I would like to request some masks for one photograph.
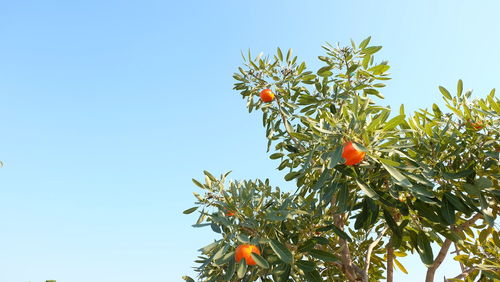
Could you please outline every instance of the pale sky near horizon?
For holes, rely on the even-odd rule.
[[[193,205],[192,191],[197,191],[190,178],[201,178],[205,169],[217,174],[232,170],[233,179],[269,177],[274,185],[291,186],[282,180],[283,174],[274,169],[279,164],[267,158],[264,133],[259,112],[249,115],[238,93],[232,90],[232,74],[241,63],[240,50],[271,53],[278,47],[290,48],[311,67],[320,66],[316,56],[324,54],[320,46],[326,42],[347,44],[351,38],[358,42],[371,35],[373,44],[385,46],[375,58],[389,61],[393,79],[387,82],[384,103],[396,108],[403,102],[409,111],[441,102],[437,85],[454,89],[457,79],[463,79],[465,88],[474,88],[474,96],[484,97],[492,87],[499,87],[500,1],[432,0],[414,1],[158,1],[96,1],[0,1],[0,159],[5,165],[0,171],[0,282],[37,282],[55,278],[58,282],[181,281],[181,275],[191,274],[198,250],[216,236],[208,230],[191,228],[197,215],[183,215],[182,211]],[[396,281],[422,281],[425,270],[417,257],[400,260],[410,272],[407,276],[396,270]],[[436,281],[458,274],[459,266],[453,260],[439,268]]]

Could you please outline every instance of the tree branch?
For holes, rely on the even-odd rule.
[[[339,241],[341,246],[341,252],[342,270],[349,281],[352,282],[356,281],[356,275],[354,267],[347,242],[343,239],[339,237]],[[336,215],[335,216],[335,223],[342,231],[344,228],[344,223],[343,214],[338,214]]]
[[[387,245],[387,268],[386,266],[387,272],[387,282],[393,282],[394,260],[394,251],[391,240]]]
[[[442,245],[440,250],[437,256],[432,265],[428,268],[426,276],[426,282],[433,282],[434,280],[434,276],[437,269],[441,264],[446,256],[450,246],[452,242],[450,239],[446,238]],[[470,219],[456,227],[451,227],[451,231],[454,232],[462,231],[463,229],[467,228],[471,225],[477,220],[482,217],[482,213],[478,213],[475,215]]]
[[[370,264],[371,256],[373,250],[380,241],[388,229],[387,225],[381,232],[377,238],[369,245],[366,256],[366,263],[363,272],[362,278],[363,282],[368,282],[368,273]]]
[[[468,268],[462,271],[463,272],[453,278],[449,279],[446,279],[446,281],[452,281],[452,279],[462,279],[466,278],[469,274],[475,270],[476,269],[471,267],[469,268]]]

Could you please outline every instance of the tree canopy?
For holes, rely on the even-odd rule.
[[[368,37],[358,45],[353,42],[347,47],[324,45],[325,54],[318,57],[324,66],[313,72],[289,50],[285,53],[280,49],[272,56],[243,55],[244,63],[233,76],[236,81],[234,87],[245,100],[249,112],[260,110],[270,159],[274,160],[291,187],[284,189],[271,186],[269,179],[259,180],[227,181],[229,172],[217,177],[206,171],[204,181],[192,180],[204,193],[195,193],[196,206],[183,212],[187,214],[198,211],[200,215],[194,227],[209,227],[219,235],[217,240],[200,249],[196,270],[200,281],[375,281],[383,279],[392,280],[394,265],[404,272],[407,271],[397,258],[416,253],[427,267],[426,281],[433,281],[435,272],[450,251],[451,244],[456,250],[452,256],[463,270],[452,281],[472,281],[476,278],[500,279],[498,256],[500,246],[499,231],[495,223],[499,208],[499,123],[500,105],[494,89],[484,98],[472,98],[472,91],[465,91],[461,79],[453,91],[438,87],[446,108],[441,108],[435,103],[408,115],[403,105],[395,112],[380,104],[384,82],[390,79],[388,61],[376,62],[374,55],[382,46],[371,46]],[[235,261],[235,248],[242,244],[253,244],[261,250],[260,254],[250,253],[256,265],[248,265],[247,260]],[[362,162],[347,165],[343,148],[350,141],[357,152],[363,152]],[[275,95],[271,102],[264,103],[258,95],[264,89],[270,89]],[[433,252],[432,244],[440,246],[438,254]],[[184,280],[194,281],[185,275]]]

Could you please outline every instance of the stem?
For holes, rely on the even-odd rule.
[[[464,271],[455,277],[451,279],[463,279],[466,278],[469,274],[475,270],[475,268],[470,267],[472,268],[468,268],[464,270],[462,270]],[[453,281],[450,279],[448,279],[445,281]]]
[[[368,250],[366,256],[366,262],[365,267],[363,271],[363,276],[362,278],[363,282],[368,282],[368,273],[370,264],[371,256],[373,250],[380,241],[385,233],[388,229],[388,227],[385,227],[376,239],[376,240],[371,243],[368,248]]]
[[[394,258],[394,250],[392,245],[392,241],[390,241],[387,246],[387,282],[393,282],[393,278],[394,264],[393,260]]]
[[[446,239],[442,245],[440,250],[437,256],[432,265],[428,268],[426,276],[426,282],[433,282],[434,278],[435,272],[437,269],[441,264],[446,256],[448,251],[451,244],[451,240],[450,239]]]
[[[441,264],[446,256],[452,242],[450,239],[446,239],[443,243],[439,252],[437,256],[432,265],[428,268],[425,281],[428,282],[433,282],[434,280],[434,276],[437,269]],[[451,230],[453,232],[457,232],[469,227],[471,225],[477,220],[482,217],[482,213],[478,213],[470,219],[463,223],[457,227],[452,227]]]
[[[341,252],[342,270],[348,280],[348,281],[352,282],[356,281],[356,276],[352,261],[350,254],[348,243],[344,239],[340,238],[339,237],[339,241],[341,246]],[[342,215],[336,214],[335,217],[336,224],[342,231],[343,229],[344,224],[343,213]]]

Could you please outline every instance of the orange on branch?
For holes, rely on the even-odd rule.
[[[271,102],[274,100],[275,94],[269,89],[265,89],[260,92],[260,99],[264,102],[266,103]]]
[[[366,153],[358,150],[354,147],[352,142],[349,142],[345,144],[343,149],[342,156],[345,160],[345,164],[348,165],[355,165],[361,162],[363,159]]]
[[[235,259],[238,263],[244,258],[246,262],[247,265],[255,265],[256,263],[251,256],[252,252],[257,254],[260,255],[260,251],[257,246],[250,244],[242,244],[237,247],[235,251]]]

